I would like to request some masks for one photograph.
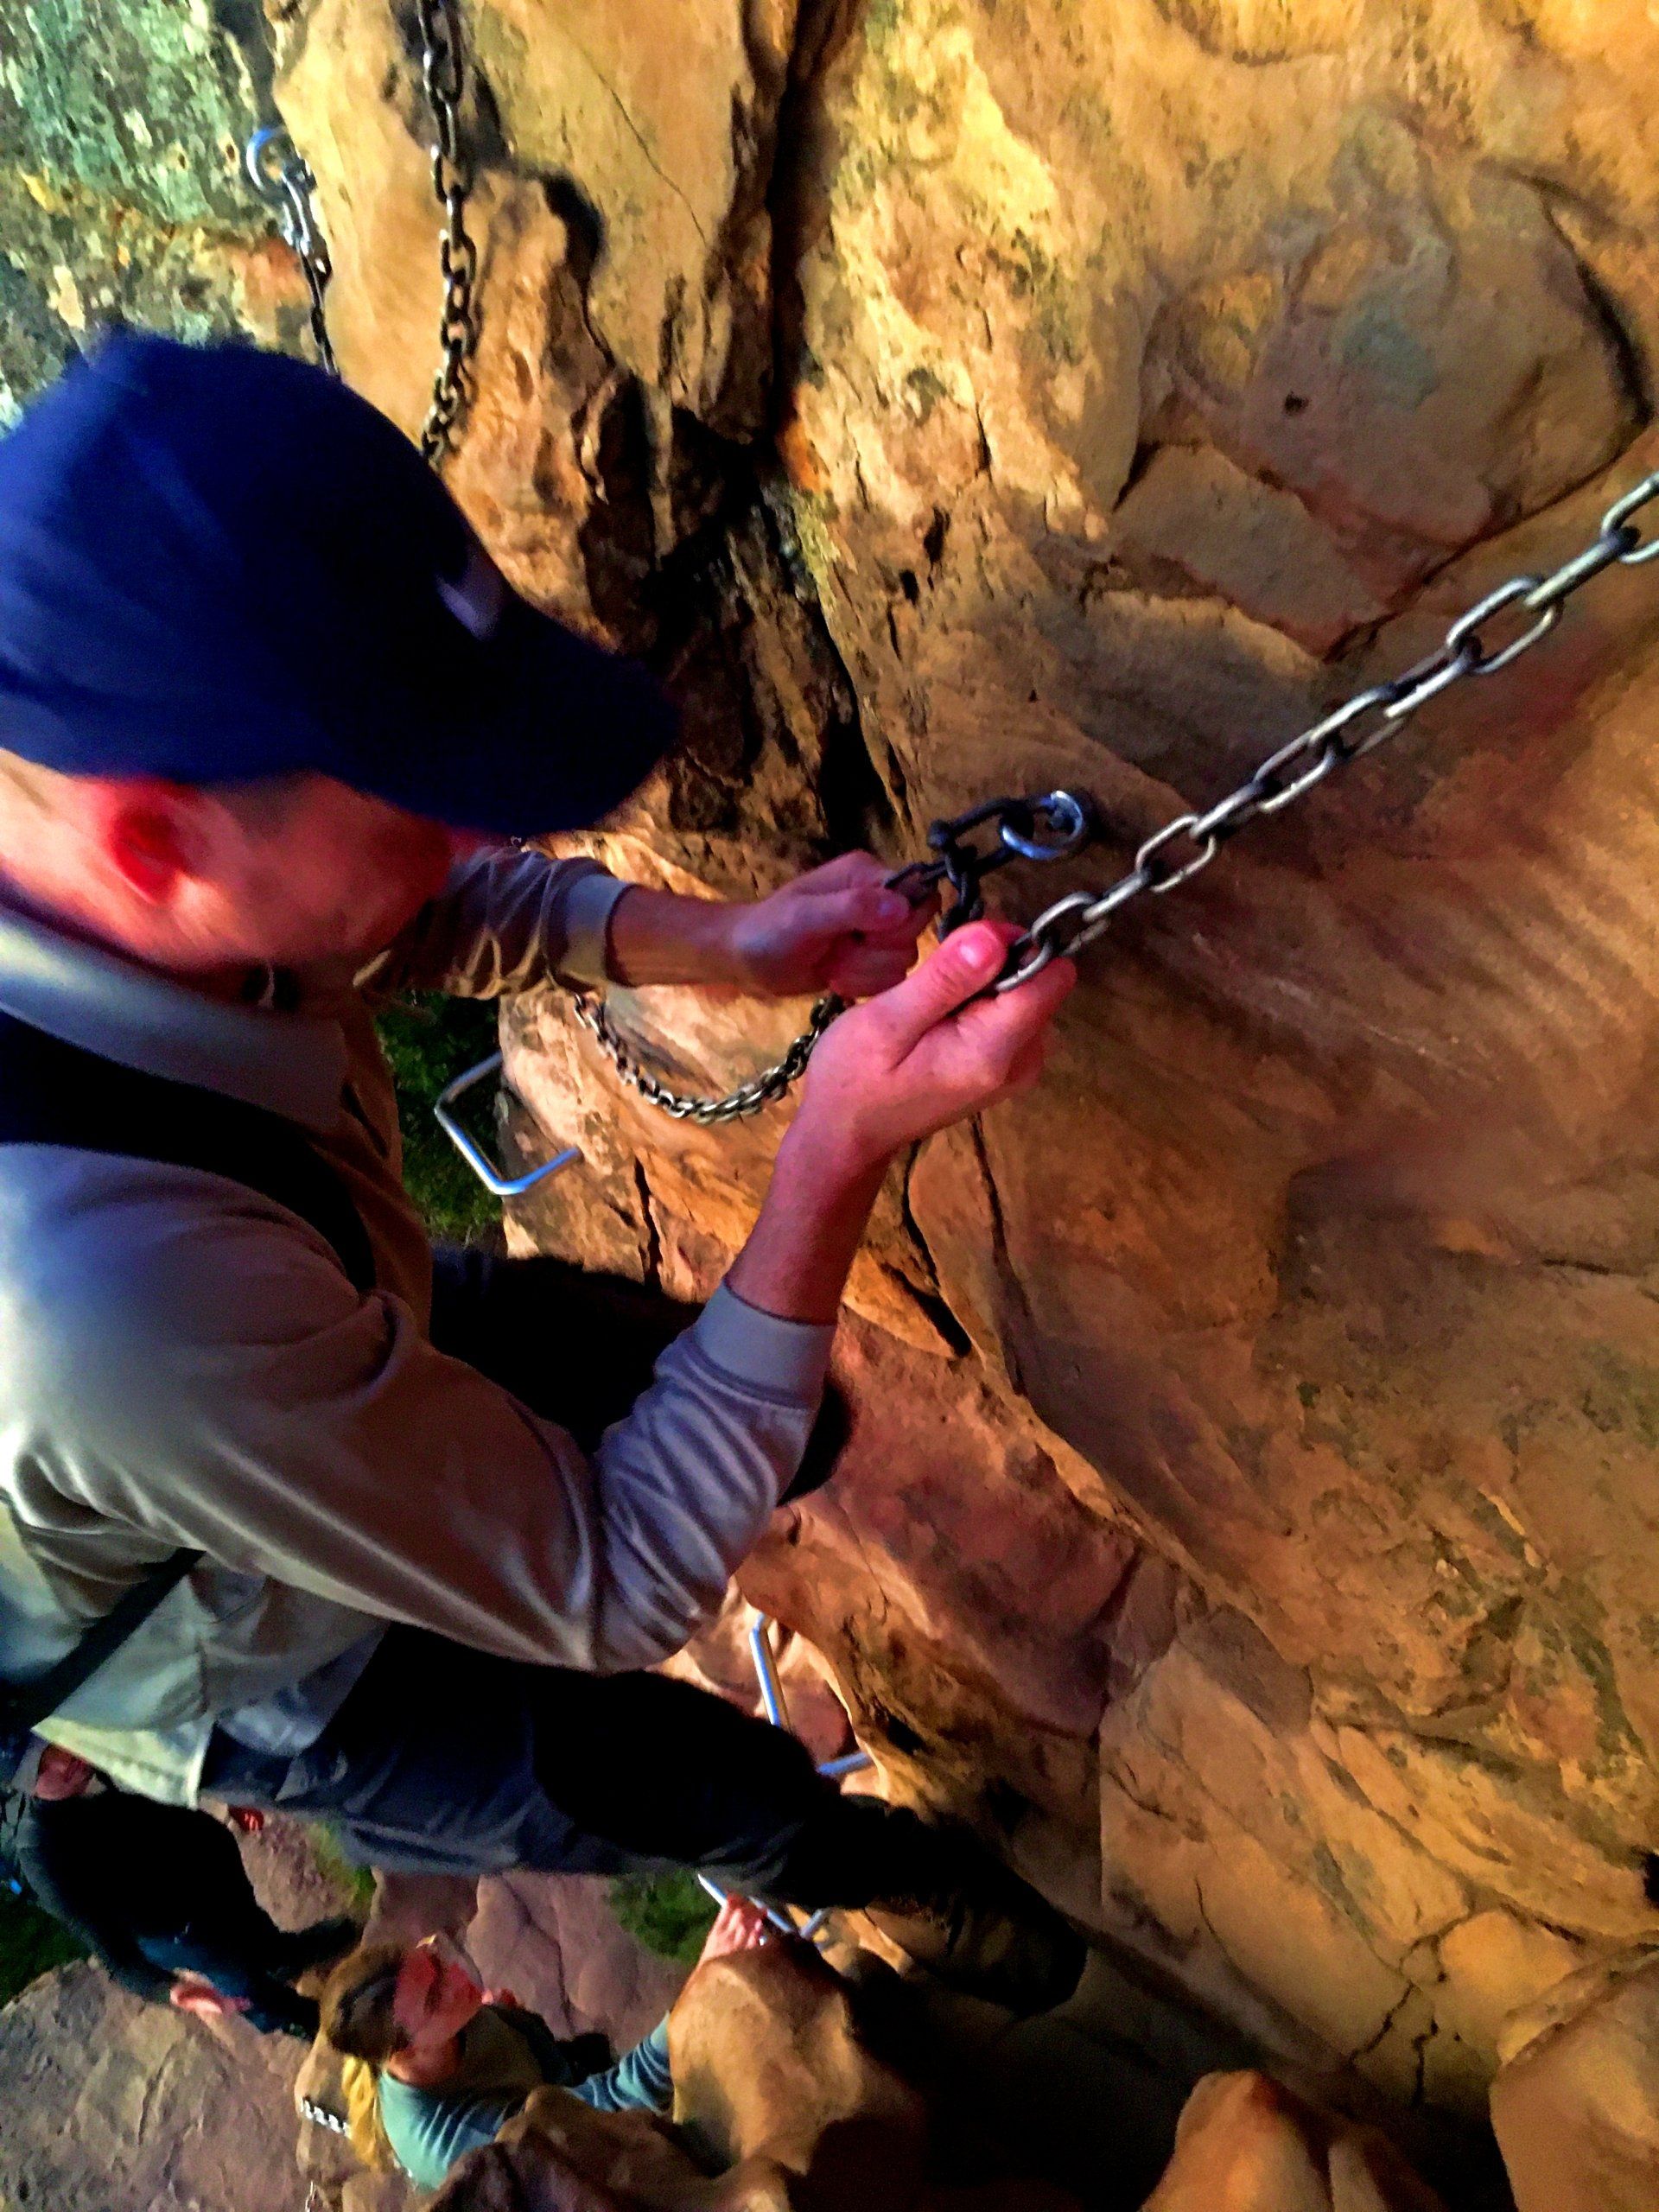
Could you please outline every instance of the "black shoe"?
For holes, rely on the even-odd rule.
[[[880,1898],[868,1908],[870,1921],[943,1985],[1026,2017],[1051,2010],[1074,1993],[1089,1956],[1087,1944],[1039,1894],[965,1837],[949,1837],[948,1873],[916,1896]]]
[[[356,1945],[362,1934],[358,1922],[347,1916],[327,1918],[303,1929],[283,1933],[276,1968],[283,1979],[292,1981],[308,1970],[336,1961]]]

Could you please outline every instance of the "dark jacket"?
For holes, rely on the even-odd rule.
[[[107,1791],[54,1802],[31,1800],[20,1819],[15,1849],[20,1870],[40,1906],[68,1927],[123,1985],[144,1998],[166,1998],[174,1977],[148,1962],[139,1947],[143,1939],[174,1939],[191,1929],[259,1944],[263,1934],[277,1932],[257,1904],[235,1840],[221,1823],[202,1812],[166,1805],[121,1791]]]

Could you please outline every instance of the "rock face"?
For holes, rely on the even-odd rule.
[[[1630,2212],[1659,2201],[1659,1956],[1643,1948],[1575,1974],[1509,2024],[1501,2056],[1506,2060],[1491,2088],[1493,2120],[1516,2189],[1518,2212]]]
[[[1356,2128],[1332,2133],[1266,2075],[1243,2073],[1209,2076],[1198,2085],[1181,2117],[1174,2158],[1143,2212],[1208,2212],[1219,2204],[1230,2212],[1440,2212],[1439,2202],[1382,2139]]]
[[[306,293],[292,257],[277,243],[241,168],[243,143],[270,105],[270,54],[252,5],[145,7],[117,0],[56,0],[47,7],[6,0],[0,6],[0,424],[105,321],[162,326],[195,340],[240,330],[266,343],[297,343]]]
[[[1656,571],[1615,569],[1524,666],[1439,698],[1387,748],[1240,842],[1201,880],[1131,910],[1087,960],[1040,1091],[923,1149],[893,1181],[855,1280],[843,1359],[861,1411],[844,1472],[755,1555],[745,1592],[818,1649],[889,1787],[967,1812],[1104,1939],[1333,2093],[1479,2113],[1504,2018],[1573,1969],[1655,1929],[1639,1859],[1659,1836],[1659,1564],[1650,1500],[1659,1407],[1653,774]],[[1587,543],[1607,502],[1659,459],[1645,424],[1659,320],[1657,26],[1644,0],[480,0],[465,9],[483,264],[477,397],[448,479],[503,564],[542,602],[658,660],[686,706],[685,751],[594,849],[639,878],[743,893],[857,838],[910,858],[930,817],[1000,792],[1082,785],[1100,801],[1105,846],[1076,862],[999,876],[993,903],[1018,914],[1119,873],[1138,838],[1236,779],[1323,709],[1427,650],[1455,610]],[[276,6],[275,98],[317,172],[345,373],[413,428],[436,359],[436,246],[410,11],[343,0]],[[514,1239],[687,1289],[709,1284],[753,1215],[783,1114],[711,1137],[638,1106],[550,995],[508,1010],[509,1071],[537,1122],[588,1159],[513,1214]],[[613,1004],[639,1046],[690,1086],[722,1087],[772,1057],[796,1014],[660,991]],[[74,320],[45,233],[22,249],[43,358]]]

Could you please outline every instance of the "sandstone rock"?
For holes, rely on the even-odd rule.
[[[207,2024],[130,1997],[89,1964],[49,1974],[0,2012],[0,2077],[4,2082],[4,2124],[0,2128],[0,2204],[65,2212],[188,2212],[203,2204],[261,2206],[285,2203],[296,2196],[292,2091],[302,2047],[285,2037],[263,2037],[239,2023]]]
[[[1103,1937],[1330,2089],[1478,2113],[1503,2019],[1567,1962],[1603,1959],[1659,1929],[1638,1872],[1659,1819],[1659,1584],[1649,1511],[1659,1412],[1653,1137],[1653,568],[1605,575],[1522,666],[1438,699],[1408,731],[1090,952],[1041,1089],[895,1171],[853,1283],[843,1365],[861,1406],[849,1465],[828,1493],[781,1519],[746,1572],[744,1594],[816,1647],[886,1789],[969,1816]],[[607,10],[588,0],[480,0],[467,10],[484,273],[477,402],[449,480],[515,580],[575,621],[656,655],[685,704],[686,750],[592,846],[630,874],[745,893],[855,838],[908,858],[931,817],[997,792],[1080,784],[1101,801],[1105,849],[1067,865],[999,876],[992,904],[1015,913],[1117,871],[1137,839],[1236,778],[1337,700],[1427,650],[1450,618],[1516,570],[1553,568],[1659,454],[1644,425],[1659,340],[1658,178],[1648,111],[1659,29],[1640,0],[1429,0],[1408,11],[1364,0],[1054,0]],[[276,95],[318,173],[346,372],[411,428],[435,356],[435,236],[416,62],[393,10],[305,0],[280,12]],[[716,1135],[654,1119],[550,996],[511,1009],[505,1034],[524,1141],[578,1141],[588,1163],[513,1211],[512,1239],[705,1290],[752,1219],[785,1113]],[[675,1080],[717,1089],[775,1054],[801,1012],[672,992],[620,995],[617,1020]],[[17,230],[33,321],[60,351],[76,294],[118,286],[119,245],[105,224],[72,269],[56,230]],[[157,299],[178,240],[142,232],[132,265]],[[0,167],[68,189],[38,144]],[[21,389],[51,348],[6,354]]]
[[[855,2027],[845,1986],[802,1948],[777,1945],[709,1962],[693,1975],[670,2018],[677,2110],[709,2145],[721,2167],[759,2157],[804,2177],[822,2171],[823,2162],[851,2155],[860,2170],[860,2197],[899,2204],[912,2200],[921,2184],[927,2126],[922,2100],[891,2067],[870,2054]]]
[[[620,2053],[652,2031],[669,2009],[684,1979],[684,1969],[647,1951],[619,1924],[608,1904],[608,1883],[598,1877],[550,1877],[518,1872],[480,1882],[477,1912],[464,1933],[467,1947],[489,1986],[511,1988],[524,2004],[546,2018],[560,2036],[602,2031]]]
[[[1659,2201],[1659,1959],[1649,1948],[1576,1974],[1512,2021],[1503,2037],[1506,2063],[1491,2086],[1491,2113],[1521,2212],[1633,2212]]]
[[[1267,2076],[1249,2072],[1211,2075],[1198,2085],[1180,2120],[1174,2158],[1143,2212],[1436,2212],[1439,2201],[1382,2138],[1356,2129],[1333,2129]]]
[[[841,2212],[1077,2212],[1074,2201],[1050,2185],[1004,2178],[995,2158],[969,2187],[941,2179],[930,2143],[926,2099],[884,2057],[873,2055],[851,1990],[805,1947],[774,1947],[712,1962],[693,1974],[670,2025],[680,2136],[643,2113],[599,2114],[562,2090],[541,2089],[488,2148],[461,2163],[435,2202],[445,2212],[519,2212],[525,2207],[636,2208],[636,2212],[779,2212],[804,2202]],[[1042,2163],[1041,2141],[1023,2140],[1014,2153]],[[891,2018],[882,2024],[883,2042],[900,2041]],[[907,2022],[913,2056],[921,2022]]]
[[[241,332],[269,343],[299,344],[306,290],[293,257],[271,235],[269,217],[241,170],[242,146],[269,102],[270,58],[251,14],[125,4],[120,0],[79,0],[52,14],[10,0],[0,15],[0,424],[109,319],[162,324],[194,340]]]

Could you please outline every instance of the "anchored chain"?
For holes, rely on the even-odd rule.
[[[330,2133],[349,2136],[350,2130],[349,2122],[343,2117],[303,2094],[297,2100],[302,2116],[313,2124]]]
[[[1012,945],[994,992],[1005,993],[1032,979],[1057,957],[1073,956],[1102,934],[1122,909],[1145,894],[1163,895],[1198,874],[1241,830],[1301,799],[1332,773],[1376,748],[1431,699],[1467,678],[1488,677],[1512,665],[1555,629],[1572,596],[1614,564],[1634,568],[1659,558],[1659,531],[1645,538],[1634,517],[1659,499],[1657,470],[1608,507],[1593,541],[1546,576],[1522,574],[1505,581],[1451,624],[1440,647],[1401,674],[1359,692],[1268,757],[1243,783],[1206,810],[1178,816],[1142,842],[1128,872],[1102,892],[1071,892],[1039,913]],[[982,912],[980,879],[1013,857],[1058,860],[1079,849],[1096,831],[1088,800],[1056,791],[1027,800],[999,799],[929,829],[935,859],[904,868],[889,881],[918,899],[941,881],[950,884],[957,903],[940,923],[941,933]],[[778,1064],[722,1100],[697,1100],[672,1093],[636,1068],[603,1015],[579,1001],[578,1016],[606,1046],[624,1077],[647,1097],[683,1118],[710,1122],[734,1119],[777,1098],[804,1068],[818,1037],[842,1007],[835,1000],[821,1000],[813,1010],[811,1024]],[[988,821],[997,824],[999,847],[983,855],[961,844],[965,832]],[[1488,646],[1485,632],[1496,617],[1512,608],[1525,626],[1506,642]]]
[[[1659,532],[1645,538],[1633,517],[1659,498],[1658,470],[1608,507],[1594,541],[1547,576],[1514,575],[1451,624],[1440,647],[1397,677],[1367,687],[1273,753],[1240,785],[1205,811],[1181,814],[1142,842],[1128,872],[1101,892],[1071,892],[1041,912],[1011,946],[994,992],[1007,992],[1095,941],[1121,910],[1142,895],[1164,895],[1198,874],[1245,827],[1279,812],[1395,734],[1423,704],[1466,678],[1491,676],[1511,665],[1554,630],[1573,595],[1611,565],[1639,566],[1659,557]],[[460,134],[464,77],[457,0],[416,0],[423,42],[423,78],[435,129],[431,156],[434,191],[444,215],[438,256],[445,289],[440,329],[442,353],[419,445],[424,459],[439,467],[471,399],[471,365],[478,340],[478,251],[465,219],[474,175]],[[939,926],[942,934],[982,912],[982,878],[1018,856],[1041,862],[1071,856],[1096,833],[1088,798],[1058,791],[1027,798],[999,798],[929,828],[932,859],[902,868],[889,881],[918,903],[943,882],[954,898]],[[844,1007],[832,994],[815,1002],[806,1027],[776,1063],[718,1098],[678,1093],[639,1064],[600,1001],[583,994],[575,1000],[575,1014],[611,1058],[621,1078],[665,1114],[703,1126],[752,1116],[783,1095],[804,1072],[819,1038]],[[247,146],[247,170],[257,189],[276,210],[282,234],[299,258],[310,296],[310,326],[322,365],[339,376],[324,313],[332,262],[313,207],[314,175],[283,128],[259,130]],[[1513,608],[1526,624],[1515,637],[1489,651],[1483,632],[1497,615]],[[963,842],[969,831],[995,823],[997,841],[986,851]]]
[[[942,883],[949,886],[953,899],[938,923],[941,936],[983,913],[982,878],[1019,857],[1039,861],[1063,858],[1081,849],[1094,831],[1094,813],[1088,799],[1058,791],[1029,798],[998,798],[951,819],[933,823],[927,835],[934,859],[909,864],[887,880],[887,888],[898,890],[918,906]],[[700,1126],[717,1126],[753,1115],[784,1095],[804,1072],[820,1037],[844,1008],[845,1001],[830,993],[813,1004],[806,1029],[795,1038],[778,1061],[721,1096],[707,1096],[676,1091],[643,1065],[612,1024],[602,1001],[586,993],[574,999],[575,1018],[598,1040],[623,1080],[654,1106],[674,1118]],[[996,840],[983,849],[965,842],[971,830],[995,823]]]
[[[814,1001],[806,1029],[795,1038],[778,1061],[721,1096],[712,1097],[677,1092],[644,1067],[612,1024],[603,1001],[584,993],[575,997],[572,1008],[578,1022],[591,1033],[611,1059],[620,1077],[649,1103],[673,1118],[701,1126],[717,1126],[753,1115],[784,1095],[802,1075],[821,1035],[844,1009],[844,1001],[830,993]]]
[[[423,458],[434,467],[442,464],[472,397],[471,364],[478,342],[478,249],[467,226],[465,209],[475,178],[460,131],[465,74],[456,0],[417,0],[423,83],[435,127],[430,155],[434,193],[444,216],[439,239],[439,264],[444,286],[439,329],[442,357],[418,443]],[[327,324],[326,296],[333,272],[327,245],[315,209],[315,177],[283,126],[262,127],[249,141],[245,160],[252,185],[276,211],[281,234],[299,259],[310,298],[309,322],[320,363],[334,377],[340,376]]]
[[[995,992],[1007,992],[1035,976],[1056,957],[1073,956],[1103,932],[1118,912],[1141,894],[1165,894],[1206,868],[1224,844],[1255,820],[1274,815],[1309,792],[1335,770],[1357,760],[1389,738],[1427,702],[1466,678],[1489,677],[1511,665],[1555,628],[1571,596],[1613,564],[1638,567],[1659,556],[1659,534],[1645,540],[1632,517],[1659,497],[1659,472],[1653,473],[1608,508],[1593,542],[1544,578],[1525,574],[1511,577],[1451,624],[1439,648],[1399,676],[1362,690],[1264,760],[1244,783],[1203,813],[1187,812],[1167,823],[1141,844],[1129,871],[1103,891],[1070,893],[1040,912],[1011,947]],[[1517,636],[1490,650],[1482,633],[1495,616],[1512,607],[1526,623]]]
[[[416,0],[423,44],[423,78],[435,125],[431,164],[434,192],[445,217],[438,249],[444,289],[440,329],[442,356],[419,442],[423,457],[435,467],[449,448],[471,397],[471,363],[478,341],[476,290],[479,261],[477,247],[466,226],[466,206],[474,181],[472,165],[462,143],[460,125],[464,80],[461,41],[455,0]]]

